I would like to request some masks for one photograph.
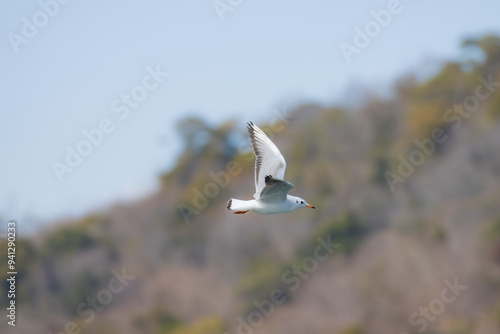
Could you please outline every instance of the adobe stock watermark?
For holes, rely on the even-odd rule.
[[[227,13],[231,13],[243,3],[243,0],[214,0],[212,3],[213,7],[221,21],[224,21],[224,17]]]
[[[441,315],[445,310],[447,305],[452,303],[467,289],[467,285],[462,285],[458,283],[458,278],[455,277],[452,284],[447,278],[443,282],[446,287],[441,290],[439,298],[436,298],[430,301],[427,307],[419,307],[418,311],[413,312],[408,319],[410,326],[415,327],[419,327],[415,330],[419,333],[422,333],[427,329],[428,325],[437,319],[437,316]],[[406,331],[402,331],[398,334],[410,334]]]
[[[21,18],[22,25],[19,33],[11,32],[6,35],[14,52],[17,53],[20,51],[20,47],[27,44],[38,35],[39,31],[47,25],[51,19],[53,19],[60,11],[63,6],[69,3],[72,0],[41,0],[37,2],[40,9],[37,11],[29,18],[25,16]]]
[[[185,223],[189,224],[193,215],[196,216],[210,204],[210,200],[215,198],[219,195],[221,190],[226,188],[229,184],[232,177],[239,175],[242,171],[242,167],[239,162],[233,159],[227,163],[225,169],[217,172],[209,171],[208,176],[209,180],[201,188],[195,187],[192,190],[191,204],[181,203],[178,205],[178,209]],[[276,108],[272,111],[273,115],[268,126],[261,129],[268,135],[270,139],[273,139],[275,133],[282,132],[293,116],[286,109],[278,109]],[[240,154],[246,154],[252,149],[248,139],[240,143],[237,149]],[[253,155],[249,155],[248,162],[254,159]]]
[[[436,150],[436,144],[444,144],[449,138],[444,129],[440,127],[436,127],[431,131],[430,138],[426,138],[422,140],[416,139],[414,141],[416,147],[410,152],[406,158],[401,155],[398,156],[399,164],[396,172],[386,171],[384,175],[392,193],[395,192],[397,183],[404,183],[406,179],[413,175],[417,167],[421,166]],[[461,104],[455,103],[452,108],[447,109],[443,114],[443,121],[449,125],[455,131],[460,128],[464,121],[480,108],[481,104],[488,99],[497,88],[500,87],[500,81],[493,81],[493,74],[490,74],[486,80],[482,75],[478,77],[479,84],[475,87],[474,94],[467,96]]]
[[[292,265],[283,272],[281,276],[281,280],[287,287],[292,292],[296,291],[301,285],[305,281],[310,278],[313,273],[318,269],[320,263],[325,261],[334,253],[335,249],[339,248],[340,244],[331,242],[330,235],[325,240],[319,237],[316,240],[318,244],[315,248],[311,256],[304,258],[299,265]],[[254,310],[248,313],[245,317],[239,316],[236,319],[238,324],[236,330],[237,334],[252,334],[255,328],[262,326],[265,320],[273,314],[277,305],[283,304],[286,300],[286,292],[280,289],[274,289],[269,293],[269,298],[261,301],[255,300],[251,303],[255,306]]]
[[[69,145],[65,145],[66,154],[65,158],[62,162],[55,160],[50,164],[59,182],[63,181],[65,174],[71,173],[83,163],[84,159],[92,153],[96,147],[100,146],[104,142],[105,136],[113,132],[116,128],[117,122],[110,117],[102,117],[94,128],[84,129],[81,132],[83,138],[76,143],[73,147]],[[137,109],[140,105],[149,95],[153,91],[159,87],[169,73],[161,70],[159,64],[154,68],[148,65],[145,69],[146,73],[143,77],[140,83],[132,87],[130,92],[121,94],[120,97],[113,99],[110,105],[110,110],[114,117],[121,121],[127,119],[132,111]]]
[[[386,8],[378,11],[373,10],[369,13],[372,19],[365,23],[364,27],[354,26],[354,36],[352,42],[353,44],[343,41],[339,44],[339,48],[348,64],[352,63],[352,58],[355,54],[358,55],[367,47],[368,47],[375,38],[380,35],[384,28],[386,28],[392,21],[395,16],[403,12],[404,8],[400,0],[390,0],[387,4]]]
[[[115,269],[110,270],[113,276],[109,281],[107,287],[98,291],[95,297],[87,297],[85,302],[81,302],[76,309],[76,313],[79,317],[84,318],[84,322],[87,324],[91,323],[95,318],[97,312],[102,312],[106,307],[112,303],[114,296],[122,292],[135,277],[136,276],[125,273],[127,268],[123,267],[120,272]],[[65,325],[63,331],[54,334],[69,334],[80,333],[83,329],[74,321],[68,321]],[[49,334],[53,334],[51,331]]]

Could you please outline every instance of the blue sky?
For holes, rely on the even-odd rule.
[[[412,69],[420,73],[442,60],[461,57],[460,41],[465,37],[500,31],[500,3],[496,0],[470,1],[401,1],[399,11],[348,64],[338,46],[343,42],[353,44],[356,26],[362,29],[373,19],[371,12],[387,9],[389,1],[264,0],[242,1],[220,18],[211,1],[73,1],[60,6],[53,17],[39,13],[42,9],[38,1],[4,2],[0,14],[0,46],[1,130],[0,151],[1,157],[0,218],[40,225],[65,217],[78,216],[95,209],[102,209],[113,203],[133,200],[154,191],[158,185],[158,175],[173,165],[182,146],[174,130],[177,121],[189,115],[198,115],[215,125],[234,118],[243,125],[247,120],[266,121],[274,108],[282,109],[296,101],[315,101],[323,103],[349,100],[348,92],[355,86],[377,87],[388,85],[402,73]],[[109,119],[114,127],[71,173],[65,173],[60,183],[52,167],[54,161],[65,163],[67,145],[74,149],[85,138],[81,131],[97,128],[103,119]],[[111,108],[112,102],[139,89],[148,71],[157,67],[168,74],[123,120]],[[23,36],[24,17],[31,22],[36,18],[42,27],[15,50],[8,36]],[[42,0],[41,3],[53,4],[56,0]]]

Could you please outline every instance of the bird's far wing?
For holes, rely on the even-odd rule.
[[[288,193],[294,186],[289,182],[277,179],[269,175],[265,176],[265,186],[260,195],[260,199],[267,202],[278,202],[285,201]]]
[[[286,168],[286,161],[276,146],[261,129],[251,122],[250,121],[247,125],[253,149],[256,156],[255,169],[255,180],[256,192],[253,197],[258,198],[265,186],[265,176],[270,175],[275,178],[283,180]]]

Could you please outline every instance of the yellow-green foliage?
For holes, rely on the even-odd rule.
[[[418,86],[417,87],[413,95],[415,101],[440,101],[451,105],[456,102],[458,102],[472,92],[477,78],[472,74],[468,72],[463,72],[461,64],[452,62],[445,65],[441,72],[434,77]]]
[[[286,295],[287,289],[281,278],[285,269],[285,265],[278,263],[269,261],[265,259],[258,258],[249,265],[246,272],[236,290],[237,294],[249,301],[247,309],[253,307],[251,303],[255,300],[261,300],[268,299],[271,292],[275,289],[281,289]]]
[[[31,264],[37,261],[37,256],[35,247],[30,240],[17,238],[15,245],[15,257],[13,257],[15,269],[18,273],[17,278],[17,284],[23,284],[29,276],[29,269]],[[13,271],[8,268],[8,250],[8,240],[2,238],[0,241],[0,280],[5,283],[8,276],[6,272]],[[28,298],[29,292],[24,289],[18,289],[17,294],[17,301],[23,301]],[[6,306],[6,293],[0,297],[0,307]]]
[[[494,310],[494,315],[495,323],[498,329],[500,329],[500,302],[498,302]]]
[[[251,301],[256,300],[261,300],[269,298],[270,293],[275,289],[281,290],[285,295],[287,301],[291,300],[288,287],[282,280],[282,275],[288,267],[287,264],[274,262],[262,258],[258,258],[249,265],[240,283],[237,288],[237,292],[239,296],[250,301],[247,306],[247,310],[252,307]],[[296,265],[301,263],[305,257],[312,256],[313,251],[318,245],[317,239],[330,240],[335,243],[339,244],[339,251],[349,253],[353,251],[366,232],[366,228],[353,213],[349,212],[347,214],[321,226],[315,231],[311,235],[310,239],[302,246],[298,248],[294,261]]]
[[[351,212],[348,213],[340,217],[334,219],[318,227],[317,230],[313,232],[308,243],[303,247],[301,247],[298,253],[298,257],[305,257],[310,256],[312,251],[314,250],[318,243],[317,239],[319,238],[323,240],[330,240],[340,246],[338,250],[348,253],[352,252],[367,232],[367,227]]]
[[[482,75],[485,79],[491,75],[494,81],[498,82],[500,79],[500,37],[491,35],[476,39],[464,40],[463,46],[473,50],[478,51],[484,56],[480,63],[475,63],[475,68],[474,75]],[[497,88],[492,94],[492,95],[486,102],[488,104],[488,114],[497,120],[500,116],[500,92]]]
[[[489,101],[488,113],[492,118],[496,119],[500,118],[500,93],[499,91],[495,91]],[[499,82],[499,79],[495,80]]]
[[[444,128],[448,125],[445,121],[443,116],[447,109],[452,107],[452,105],[448,105],[444,102],[440,101],[418,101],[409,106],[406,116],[407,120],[406,125],[407,144],[410,144],[415,138],[422,139],[431,137],[433,130],[437,128]]]
[[[473,327],[472,325],[467,319],[463,318],[454,318],[450,319],[447,319],[442,325],[440,329],[439,333],[448,334],[472,334],[473,332]]]
[[[436,76],[425,82],[417,86],[413,92],[411,102],[407,108],[406,112],[405,131],[406,134],[405,145],[409,145],[415,138],[430,138],[433,129],[438,128],[444,128],[449,125],[444,118],[445,112],[456,104],[461,104],[467,96],[474,93],[474,89],[477,84],[477,76],[475,73],[463,72],[461,64],[455,63],[448,63]]]
[[[145,333],[153,333],[157,334],[170,333],[175,329],[183,327],[183,322],[178,318],[167,312],[161,308],[156,308],[147,314],[136,318],[132,322],[133,326],[139,331]]]
[[[170,334],[222,334],[225,329],[225,323],[221,318],[217,317],[208,317],[199,320],[189,325],[183,325],[176,328],[170,332],[158,332],[157,334],[169,333]]]
[[[477,39],[468,39],[463,41],[462,45],[467,48],[467,47],[475,49],[481,51],[484,57],[483,63],[484,67],[488,68],[488,65],[498,65],[500,58],[500,37],[493,35],[488,35]]]
[[[234,122],[227,122],[216,128],[212,128],[204,122],[195,118],[187,118],[179,122],[178,126],[178,130],[184,142],[184,150],[173,170],[160,176],[163,186],[167,187],[175,185],[180,185],[185,189],[189,190],[200,184],[206,183],[207,171],[212,171],[216,172],[224,169],[228,161],[232,160],[237,153],[237,142],[233,141]],[[180,197],[186,197],[190,194],[184,193]]]
[[[98,238],[97,236],[99,232],[97,229],[108,221],[106,217],[101,217],[97,215],[90,215],[68,226],[64,226],[54,230],[45,240],[44,249],[45,255],[55,254],[59,254],[63,255],[69,253],[85,250],[99,244],[100,241],[104,241],[104,238]]]
[[[490,225],[488,225],[486,232],[486,234],[489,239],[496,240],[500,237],[500,218],[496,218],[498,219],[493,220]]]
[[[340,331],[339,334],[364,334],[365,332],[362,326],[360,325],[352,325]]]
[[[15,257],[16,267],[21,270],[36,260],[37,256],[35,247],[31,241],[27,239],[22,239],[18,238],[15,243]],[[0,273],[3,274],[11,270],[3,270],[7,268],[8,243],[7,239],[0,239],[0,259],[3,259],[0,262]],[[18,264],[22,264],[22,267],[18,266]]]
[[[485,233],[485,237],[488,242],[491,256],[492,260],[497,263],[500,263],[500,218],[496,218],[498,219],[493,220],[490,225],[488,225],[484,232]]]
[[[45,248],[48,254],[66,254],[71,252],[84,250],[91,247],[96,244],[97,240],[94,236],[92,236],[86,228],[79,228],[75,226],[69,227],[64,227],[58,230],[53,233],[46,239]]]

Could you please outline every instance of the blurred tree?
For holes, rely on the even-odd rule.
[[[255,307],[252,303],[254,300],[261,301],[269,298],[271,292],[275,289],[281,290],[285,295],[286,301],[290,301],[289,289],[282,279],[282,275],[286,267],[281,263],[270,261],[264,258],[257,258],[250,263],[246,270],[242,280],[237,287],[236,291],[239,296],[248,301],[245,307],[245,312],[250,312]]]
[[[296,262],[301,262],[302,259],[313,255],[312,253],[318,243],[318,238],[322,240],[330,240],[340,246],[338,250],[349,254],[353,251],[367,232],[367,228],[356,216],[353,212],[349,211],[342,216],[332,219],[328,219],[328,221],[320,225],[311,235],[308,242],[301,247],[299,247],[296,257],[297,258]]]
[[[191,117],[181,120],[176,127],[183,140],[185,148],[174,169],[161,175],[160,178],[164,186],[173,183],[189,188],[190,183],[206,182],[207,175],[206,171],[214,171],[224,169],[226,165],[237,153],[237,146],[234,139],[234,122],[227,122],[216,128],[212,128],[202,120]]]
[[[481,52],[482,58],[479,62],[475,62],[478,71],[482,74],[494,73],[495,74],[499,72],[500,66],[500,37],[495,35],[489,35],[479,38],[473,38],[465,39],[462,44],[463,47],[470,52]]]
[[[183,140],[184,145],[186,150],[190,152],[194,152],[198,153],[208,144],[210,136],[211,130],[209,126],[202,120],[198,118],[190,117],[181,120],[177,125],[177,129]]]
[[[134,328],[142,333],[150,333],[155,334],[172,333],[176,329],[183,326],[183,322],[177,317],[167,312],[160,307],[157,307],[145,315],[134,318],[132,322]]]
[[[469,52],[470,56],[473,60],[471,61],[474,67],[476,76],[483,76],[485,79],[490,77],[495,81],[500,81],[500,37],[495,35],[490,35],[479,38],[473,38],[464,40],[462,44],[465,49]],[[489,99],[489,105],[488,112],[492,118],[497,119],[500,117],[500,93],[498,87]],[[474,55],[478,53],[481,55],[477,61]]]
[[[158,334],[164,334],[162,333],[169,334],[222,334],[225,330],[225,326],[224,322],[221,318],[217,317],[208,317],[199,320],[190,325],[181,326],[177,328],[170,332],[158,332]]]
[[[364,334],[365,332],[362,326],[360,325],[353,325],[341,330],[339,334]]]

